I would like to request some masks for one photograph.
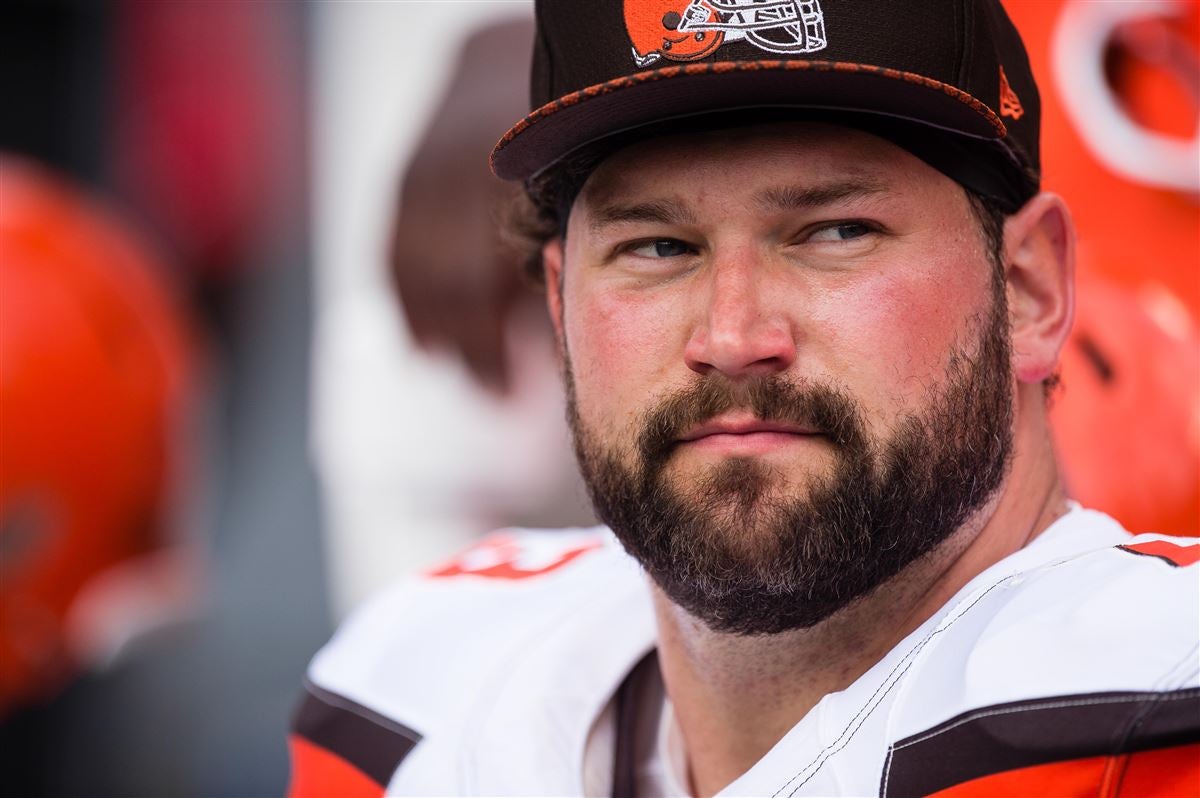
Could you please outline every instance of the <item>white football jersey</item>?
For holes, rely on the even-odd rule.
[[[1051,786],[1055,795],[1200,794],[1200,541],[1153,535],[1131,536],[1105,514],[1074,508],[1026,547],[975,577],[937,612],[845,690],[828,695],[722,795],[794,796],[1044,794]],[[357,612],[314,659],[292,733],[293,797],[402,795],[585,795],[600,782],[617,795],[630,792],[623,718],[659,709],[633,706],[647,692],[632,687],[631,673],[654,667],[655,627],[645,576],[604,527],[585,530],[508,530],[493,534],[449,564],[396,587]],[[596,728],[611,724],[617,754],[597,764]],[[613,768],[613,778],[596,780],[595,768]]]

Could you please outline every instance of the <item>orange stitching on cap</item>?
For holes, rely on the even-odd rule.
[[[1002,138],[1007,135],[1007,128],[997,114],[985,104],[968,93],[948,84],[914,73],[871,65],[846,62],[765,60],[756,62],[729,62],[695,63],[660,68],[622,77],[587,87],[549,102],[535,110],[516,123],[500,140],[493,151],[493,157],[535,122],[583,100],[611,93],[625,87],[652,82],[681,75],[759,71],[763,70],[865,72],[903,81],[938,90],[970,107],[990,122]]]

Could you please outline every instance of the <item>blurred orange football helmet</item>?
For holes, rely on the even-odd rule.
[[[1006,8],[1025,40],[1034,72],[1050,78],[1042,81],[1044,188],[1064,195],[1078,228],[1078,292],[1075,328],[1062,356],[1063,390],[1054,402],[1051,418],[1067,488],[1080,502],[1113,515],[1128,529],[1194,536],[1200,529],[1200,336],[1200,273],[1196,268],[1200,238],[1200,115],[1200,6],[1190,0],[1135,3],[1096,3],[1083,0],[1005,0]]]
[[[1080,276],[1075,324],[1061,360],[1063,389],[1052,404],[1052,427],[1069,493],[1086,506],[1109,512],[1131,530],[1193,535],[1200,529],[1200,341],[1183,304],[1160,285],[1148,284],[1136,292],[1116,283],[1085,274]]]
[[[31,164],[0,158],[0,421],[0,717],[14,705],[53,694],[81,664],[78,624],[81,595],[118,570],[128,575],[130,561],[163,551],[167,538],[168,489],[180,455],[181,423],[189,385],[194,353],[187,325],[166,289],[161,266],[135,234],[95,204]]]
[[[693,0],[685,5],[679,0],[626,0],[624,7],[626,27],[633,46],[633,57],[638,66],[648,66],[662,59],[674,61],[692,61],[708,56],[725,42],[743,39],[764,50],[775,53],[806,53],[823,49],[826,43],[823,16],[818,0]]]

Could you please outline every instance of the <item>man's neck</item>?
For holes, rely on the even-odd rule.
[[[694,795],[714,795],[752,767],[827,694],[845,689],[885,656],[897,644],[945,605],[958,591],[983,570],[1025,546],[1067,510],[1047,436],[1031,457],[1016,460],[1001,492],[943,544],[868,595],[813,627],[769,636],[750,637],[715,633],[654,589],[660,668],[686,743]]]

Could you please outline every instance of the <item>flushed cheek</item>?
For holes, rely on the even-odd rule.
[[[612,294],[595,296],[569,303],[566,310],[566,336],[576,380],[576,390],[580,413],[588,423],[602,422],[611,429],[627,428],[646,407],[652,397],[682,378],[672,373],[683,366],[681,334],[671,320],[672,310],[638,295]]]
[[[915,406],[923,402],[928,388],[942,381],[952,346],[968,346],[971,339],[966,332],[970,313],[963,309],[977,306],[976,292],[958,275],[926,280],[920,271],[888,270],[869,280],[827,295],[811,312],[809,342],[834,373],[841,373],[847,385],[868,405],[876,404],[875,416],[891,415],[886,406]]]

